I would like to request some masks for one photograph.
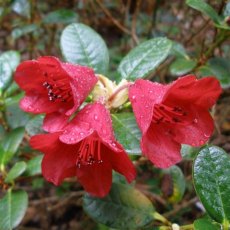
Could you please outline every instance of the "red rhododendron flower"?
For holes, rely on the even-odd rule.
[[[32,137],[30,142],[33,148],[37,149],[45,153],[42,163],[42,172],[45,178],[56,185],[58,185],[62,182],[64,178],[76,175],[79,181],[83,186],[86,191],[96,196],[101,197],[105,196],[109,192],[112,181],[112,169],[124,175],[129,183],[135,178],[135,169],[132,163],[129,159],[123,148],[115,139],[112,128],[112,124],[110,115],[106,108],[100,103],[86,105],[69,124],[65,127],[63,131],[54,133],[37,135]]]
[[[129,95],[137,122],[142,132],[141,148],[144,154],[158,167],[165,168],[177,163],[181,160],[180,149],[182,143],[194,146],[199,146],[205,143],[212,134],[214,127],[213,120],[208,111],[215,103],[221,92],[221,88],[218,80],[212,77],[208,77],[198,80],[193,76],[185,76],[168,85],[164,85],[157,83],[153,83],[146,80],[137,80],[134,85],[130,86]]]
[[[24,111],[37,114],[42,113],[46,113],[44,128],[48,131],[53,131],[58,129],[64,125],[68,119],[68,116],[72,115],[78,108],[85,99],[96,83],[97,79],[92,69],[87,67],[66,63],[62,63],[58,58],[46,56],[45,57],[41,57],[36,60],[25,61],[18,66],[15,73],[15,80],[20,87],[25,91],[25,97],[20,102],[20,106]],[[48,130],[46,123],[53,123],[52,130]]]

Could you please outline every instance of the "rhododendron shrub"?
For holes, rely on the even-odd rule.
[[[161,194],[156,196],[163,206],[171,206],[182,200],[186,187],[186,182],[181,169],[185,159],[184,148],[189,148],[189,152],[195,151],[197,156],[193,158],[193,183],[197,194],[211,219],[200,220],[209,222],[204,226],[222,225],[224,230],[228,229],[230,218],[229,204],[230,162],[229,156],[220,148],[207,144],[215,129],[212,110],[223,90],[216,76],[202,76],[195,71],[173,79],[167,76],[167,82],[162,83],[151,77],[158,66],[172,54],[174,42],[164,37],[154,38],[139,44],[124,57],[118,67],[118,76],[114,82],[108,71],[109,57],[107,48],[101,37],[89,27],[79,23],[75,23],[66,27],[61,36],[61,49],[64,59],[51,56],[44,56],[18,63],[14,73],[14,79],[21,93],[19,105],[25,117],[29,120],[26,126],[25,142],[29,141],[32,152],[39,153],[38,158],[29,156],[31,162],[18,161],[8,173],[6,165],[16,152],[24,136],[24,128],[14,129],[13,134],[6,136],[0,150],[4,153],[0,158],[0,169],[4,174],[4,186],[14,185],[17,178],[22,174],[25,178],[41,173],[46,180],[56,186],[62,186],[64,182],[76,184],[84,191],[83,208],[95,221],[116,229],[142,229],[147,226],[159,226],[163,229],[179,229],[178,224],[173,224],[162,215],[160,215],[147,195],[151,193],[148,185],[140,185],[143,178],[142,174],[146,170],[166,180],[162,186],[168,188],[166,201],[162,202]],[[28,197],[24,191],[16,191],[12,194],[12,189],[7,187],[7,194],[0,202],[0,223],[2,218],[6,224],[3,214],[7,202],[11,200],[16,204],[18,196],[27,206]],[[70,48],[69,39],[78,30],[84,34],[84,40],[77,40]],[[26,210],[25,208],[22,216],[3,230],[11,229],[19,223]],[[201,224],[198,219],[191,229],[201,229],[193,227]],[[182,226],[181,229],[190,229],[191,226]],[[32,171],[35,164],[39,169]],[[15,146],[9,147],[15,141]],[[73,37],[79,39],[79,35]]]

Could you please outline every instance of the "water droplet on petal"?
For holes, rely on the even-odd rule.
[[[205,142],[202,140],[200,140],[200,145],[203,145]]]
[[[134,102],[136,101],[136,96],[134,95],[131,97]]]
[[[98,120],[98,116],[96,115],[94,115],[94,119],[97,120]]]
[[[82,132],[79,133],[81,137],[82,136],[85,134]]]
[[[153,93],[153,91],[151,90],[149,90],[149,93]]]
[[[197,120],[196,118],[192,121],[197,124],[198,122],[198,118]]]
[[[71,137],[70,140],[71,141],[75,141],[75,138]]]
[[[210,134],[208,134],[204,133],[204,137],[209,138],[210,136]]]

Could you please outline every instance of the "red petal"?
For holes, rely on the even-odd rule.
[[[25,111],[37,114],[42,113],[51,113],[56,111],[60,109],[60,105],[59,103],[55,103],[51,101],[48,100],[48,96],[47,98],[36,93],[35,93],[28,94],[23,97],[20,102],[20,108]],[[70,105],[66,104],[63,106],[63,110],[64,109]]]
[[[198,146],[202,145],[206,142],[207,142],[210,137],[212,134],[214,127],[213,120],[208,111],[207,111],[202,108],[196,107],[192,115],[194,118],[193,122],[189,125],[189,124],[185,126],[183,125],[177,125],[175,128],[176,132],[174,140],[180,143],[187,144],[194,146]]]
[[[120,152],[115,152],[110,150],[110,151],[109,155],[112,166],[113,169],[119,173],[126,177],[126,179],[129,183],[133,181],[135,179],[136,175],[135,167],[134,166],[128,156],[124,150]],[[120,146],[121,149],[123,149],[121,145],[119,143],[115,143]],[[109,150],[105,150],[107,149],[101,151],[108,152],[109,152]]]
[[[181,160],[180,149],[181,148],[180,144],[173,140],[173,136],[168,131],[172,128],[162,124],[152,124],[148,131],[143,136],[141,142],[141,148],[143,152],[143,154],[147,156],[154,165],[161,168],[166,168],[171,166],[177,163]]]
[[[46,134],[42,134],[36,135],[31,137],[30,142],[30,144],[34,149],[39,150],[43,152],[44,151],[48,151],[53,149],[53,146],[57,145],[59,142],[58,137],[59,139],[60,132],[56,132],[58,133]]]
[[[16,82],[20,87],[22,89],[28,92],[39,91],[45,91],[43,84],[44,80],[43,79],[44,77],[41,69],[38,62],[34,60],[30,61],[26,61],[20,64],[17,68],[14,75],[14,79]]]
[[[71,110],[67,111],[66,115],[71,115],[82,103],[86,98],[95,85],[98,80],[94,73],[93,69],[83,66],[70,64],[68,63],[64,63],[63,62],[62,67],[68,74],[70,78],[70,85],[72,89],[74,100],[74,106]]]
[[[76,158],[77,156],[76,151],[77,145],[67,145],[60,142],[58,138],[59,138],[60,132],[57,133],[37,135],[32,137],[30,141],[32,147],[41,151],[45,153],[42,162],[42,173],[45,178],[56,185],[58,185],[67,177],[71,177],[76,175]]]
[[[56,185],[57,185],[61,184],[64,179],[68,177],[72,177],[76,175],[76,160],[77,156],[76,151],[76,146],[74,145],[67,145],[60,142],[59,141],[58,145],[53,146],[53,147],[52,151],[47,152],[43,158],[42,163],[42,173],[45,178],[49,181]]]
[[[159,103],[160,103],[164,95],[168,88],[168,86],[162,85],[158,83],[153,83],[149,81],[140,79],[140,80],[135,81],[135,83],[129,87],[129,98],[132,104],[132,105],[137,122],[139,126],[143,133],[145,133],[148,128],[150,124],[152,119],[153,111],[154,104]]]
[[[76,116],[71,122],[70,124],[66,126],[65,130],[61,136],[60,135],[60,140],[65,143],[71,144],[79,142],[79,140],[83,139],[85,137],[91,135],[95,130],[98,135],[103,141],[104,142],[109,144],[115,141],[115,138],[113,133],[112,124],[111,118],[109,112],[105,107],[105,106],[100,103],[96,103],[92,104],[89,104],[84,107]],[[113,148],[112,145],[111,148]],[[115,146],[114,149],[116,149]]]
[[[86,166],[81,166],[81,168],[77,168],[77,177],[79,181],[87,192],[95,196],[99,197],[103,197],[108,194],[111,187],[112,179],[112,168],[110,162],[106,160],[103,160],[103,162],[99,164],[88,165]]]
[[[63,130],[66,125],[67,125],[69,119],[70,118],[65,115],[58,112],[54,112],[54,113],[47,114],[44,119],[42,128],[46,131],[51,133],[56,132]]]
[[[191,75],[190,75],[178,79],[171,84],[169,89],[165,95],[164,100],[163,100],[165,104],[174,104],[177,102],[179,105],[181,102],[186,104],[190,103],[195,104],[207,109],[214,105],[222,90],[221,89],[219,82],[216,78],[212,77],[206,77],[200,80],[197,80],[195,76]]]

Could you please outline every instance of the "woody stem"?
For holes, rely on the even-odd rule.
[[[127,88],[130,88],[128,87],[134,83],[128,82],[130,83],[128,83],[124,85],[123,85],[116,90],[109,98],[108,101],[112,101],[119,92]]]

